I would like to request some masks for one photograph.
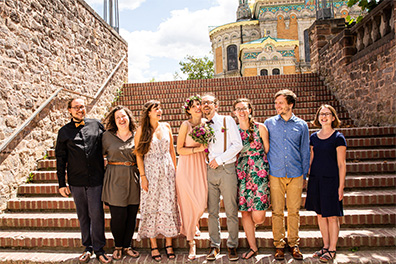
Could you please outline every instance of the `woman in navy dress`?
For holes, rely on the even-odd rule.
[[[346,141],[342,133],[335,130],[340,124],[336,111],[331,105],[322,105],[317,112],[313,124],[322,128],[310,136],[311,153],[310,163],[311,161],[305,209],[317,212],[318,223],[323,239],[323,248],[314,253],[313,257],[319,258],[321,262],[328,262],[334,259],[336,255],[336,248],[340,226],[339,217],[343,216],[343,209],[342,200],[344,195],[344,191],[346,171]]]

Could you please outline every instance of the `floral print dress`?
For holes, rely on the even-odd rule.
[[[177,204],[175,177],[176,176],[175,169],[169,150],[170,142],[170,137],[168,133],[163,133],[162,139],[158,139],[154,134],[148,153],[144,154],[144,163],[145,173],[149,183],[148,193],[141,188],[140,219],[137,240],[139,241],[143,238],[154,238],[161,234],[164,237],[174,237],[179,234],[180,222]]]
[[[247,130],[242,130],[239,126],[239,129],[243,143],[243,148],[241,151],[237,160],[237,168],[236,166],[238,181],[238,187],[239,211],[260,211],[267,210],[270,205],[269,171],[269,165],[264,149],[263,143],[259,133],[259,124],[256,122],[253,133],[254,139],[250,144],[249,140],[250,132]]]

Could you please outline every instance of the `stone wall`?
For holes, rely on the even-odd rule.
[[[93,97],[120,61],[127,53],[127,43],[109,26],[82,0],[0,0],[0,145],[57,90],[63,88]],[[18,135],[0,155],[0,205],[4,205],[5,199],[11,196],[19,184],[25,181],[30,171],[35,170],[37,165],[36,161],[44,157],[46,150],[54,146],[58,129],[69,120],[66,107],[67,99],[76,95],[63,91]],[[96,100],[85,98],[89,105],[87,116],[102,119],[120,87],[127,81],[127,59],[125,59]]]
[[[359,23],[348,29],[341,20],[337,19],[316,21],[310,28],[311,67],[313,72],[319,73],[334,95],[348,111],[356,126],[392,126],[396,125],[396,74],[396,70],[395,9],[395,0],[386,0],[370,13]]]

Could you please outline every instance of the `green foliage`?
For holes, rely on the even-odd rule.
[[[32,172],[30,172],[26,181],[26,183],[30,183],[33,182],[34,177],[34,173]]]
[[[185,61],[180,61],[179,64],[181,67],[180,69],[183,73],[188,75],[187,79],[191,80],[192,79],[209,79],[213,78],[214,74],[214,64],[212,60],[211,60],[206,56],[203,58],[195,58],[194,56],[188,55],[185,57]],[[176,79],[178,75],[176,72],[174,76]]]
[[[355,19],[352,18],[348,15],[346,19],[349,24],[351,24],[354,22],[358,23],[363,19],[363,15],[367,12],[369,12],[372,10],[382,2],[384,0],[379,0],[377,3],[377,0],[348,0],[348,4],[347,2],[348,7],[351,7],[357,4],[361,9],[361,14]]]
[[[112,102],[112,105],[114,105],[119,99],[122,94],[122,90],[119,88],[117,88],[115,97],[114,98]]]
[[[349,250],[354,253],[358,251],[359,251],[359,247],[355,247],[357,246],[354,247]]]

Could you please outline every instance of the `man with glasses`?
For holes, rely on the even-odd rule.
[[[83,254],[79,257],[79,261],[84,263],[89,262],[91,256],[94,251],[98,260],[102,263],[109,263],[110,259],[105,254],[103,248],[106,243],[104,231],[104,215],[103,204],[101,200],[104,174],[104,161],[102,153],[102,135],[104,131],[104,127],[98,120],[85,118],[86,111],[83,99],[74,98],[68,101],[68,110],[71,116],[71,121],[59,130],[55,151],[57,166],[57,174],[59,185],[59,191],[62,196],[67,197],[72,194],[75,203],[82,236],[82,243],[85,247]],[[69,186],[66,185],[65,169],[67,172],[67,177]]]
[[[209,151],[209,159],[207,176],[208,180],[208,211],[209,215],[208,224],[209,234],[211,242],[211,248],[207,258],[208,261],[214,261],[220,252],[220,245],[221,241],[219,216],[220,206],[220,194],[223,198],[224,205],[227,218],[227,228],[229,235],[227,242],[228,252],[228,257],[230,261],[235,261],[239,259],[237,252],[238,242],[239,223],[238,218],[237,191],[238,184],[235,165],[237,155],[243,147],[242,142],[238,128],[234,120],[231,116],[222,116],[217,113],[218,105],[218,99],[212,94],[205,94],[202,98],[202,104],[201,108],[205,116],[208,120],[208,124],[215,130],[215,141],[210,143],[208,147]]]
[[[286,243],[285,236],[284,211],[285,205],[285,193],[288,216],[287,223],[287,230],[288,234],[287,241],[290,251],[294,259],[302,260],[303,256],[299,249],[299,222],[300,220],[299,211],[301,204],[301,196],[303,187],[309,169],[310,161],[309,136],[308,126],[305,121],[295,116],[292,111],[295,106],[297,96],[291,91],[286,89],[280,91],[275,94],[275,108],[278,114],[266,120],[264,124],[267,128],[269,133],[270,148],[267,157],[269,162],[270,174],[270,190],[272,210],[272,228],[274,240],[274,246],[276,247],[275,260],[283,260]]]

